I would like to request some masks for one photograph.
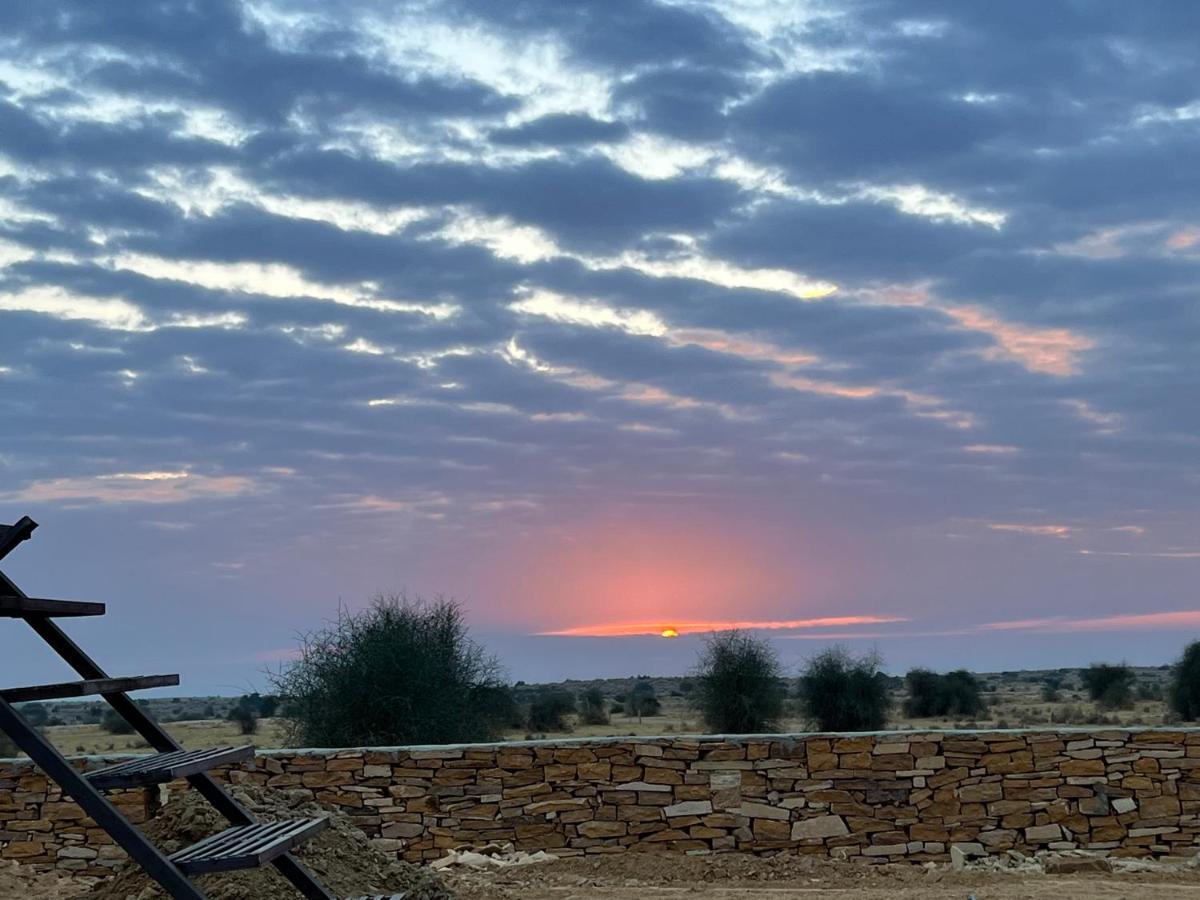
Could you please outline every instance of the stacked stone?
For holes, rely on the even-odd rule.
[[[1046,850],[1082,849],[1126,856],[1176,856],[1192,853],[1200,830],[1200,731],[1111,730],[1091,732],[967,732],[707,738],[604,739],[382,750],[273,752],[220,776],[231,780],[302,792],[351,816],[380,848],[412,861],[434,859],[454,847],[510,841],[521,849],[576,855],[620,852],[631,849],[702,853],[726,851],[795,853],[868,862],[899,860],[921,861]],[[85,849],[106,860],[100,834],[29,769],[0,766],[0,841],[9,841],[0,855],[79,869]]]
[[[78,806],[64,797],[60,788],[27,762],[15,763],[0,763],[0,857],[44,869],[54,869],[81,874],[98,875],[106,873],[120,864],[125,856]],[[144,822],[148,814],[147,797],[141,792],[124,792],[115,800],[127,817],[136,824]],[[75,763],[80,768],[91,768],[111,762],[92,759]]]

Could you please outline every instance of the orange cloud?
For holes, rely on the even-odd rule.
[[[1029,371],[1064,376],[1075,374],[1078,370],[1078,356],[1094,347],[1094,340],[1064,328],[1045,328],[1010,322],[978,307],[943,302],[932,293],[926,284],[912,286],[894,286],[881,290],[864,291],[861,295],[872,301],[891,306],[917,306],[935,309],[947,316],[962,328],[988,335],[996,344],[983,353],[986,358],[1008,358],[1020,364]]]
[[[624,622],[589,625],[537,633],[546,636],[597,637],[616,637],[649,635],[661,636],[668,627],[680,635],[730,630],[789,630],[897,623],[907,621],[903,618],[870,616],[839,616],[786,620],[712,620],[681,622]]]
[[[1064,617],[1035,618],[989,623],[978,626],[982,631],[1021,631],[1074,632],[1138,630],[1163,630],[1175,628],[1192,628],[1200,626],[1200,610],[1184,610],[1180,611],[1106,616],[1087,619],[1071,619]]]

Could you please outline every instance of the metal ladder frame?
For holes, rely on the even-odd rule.
[[[0,728],[73,800],[175,900],[207,900],[205,896],[177,866],[145,837],[106,796],[88,782],[9,702],[0,697]],[[98,679],[110,677],[47,615],[20,616],[83,679]],[[102,694],[113,709],[160,754],[184,749],[126,693]],[[185,778],[232,825],[249,825],[256,820],[222,785],[205,772]],[[337,900],[291,853],[285,853],[270,862],[308,900]],[[30,536],[38,523],[25,516],[0,537],[0,561]],[[4,573],[0,571],[0,595],[29,599]]]

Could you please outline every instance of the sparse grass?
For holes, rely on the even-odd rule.
[[[264,748],[276,748],[285,746],[285,727],[282,719],[261,719],[259,733],[255,735],[242,735],[237,723],[222,719],[212,719],[171,723],[165,725],[166,730],[187,749],[199,749],[250,744]],[[149,752],[148,746],[139,735],[111,735],[98,724],[51,726],[45,732],[58,749],[66,755]]]
[[[1056,702],[1048,702],[1042,698],[1042,680],[1037,677],[1001,679],[998,675],[983,676],[988,704],[987,713],[975,722],[981,728],[997,727],[1001,721],[1012,727],[1049,727],[1095,725],[1163,725],[1167,704],[1160,700],[1139,700],[1132,709],[1100,710],[1069,678],[1063,682]],[[671,693],[672,679],[657,679],[662,708],[657,715],[645,716],[641,722],[623,714],[613,715],[609,724],[584,725],[574,716],[567,716],[571,737],[642,736],[704,732],[704,726],[686,698]],[[236,724],[220,718],[166,723],[165,728],[188,749],[249,744],[266,749],[289,746],[284,720],[276,718],[261,719],[258,735],[242,736]],[[110,735],[97,724],[48,727],[47,732],[58,748],[67,755],[138,752],[150,752],[138,735]],[[957,722],[952,718],[905,718],[901,713],[903,692],[895,692],[887,728],[920,730],[953,728]],[[780,723],[781,732],[801,732],[806,730],[803,721],[789,710]],[[505,731],[505,740],[523,740],[529,731],[523,725]],[[584,690],[583,684],[576,682],[566,686],[574,690]],[[605,692],[610,697],[620,690],[612,685]],[[566,736],[566,732],[550,734],[554,737]],[[969,724],[964,720],[957,721],[958,726]]]

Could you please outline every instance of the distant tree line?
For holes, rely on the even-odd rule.
[[[561,685],[533,687],[506,682],[496,661],[471,639],[459,605],[443,598],[428,602],[402,596],[378,596],[366,609],[353,613],[342,610],[335,621],[303,638],[297,660],[271,676],[275,695],[249,694],[239,699],[229,717],[251,734],[259,718],[279,714],[287,719],[293,741],[314,747],[466,742],[496,739],[520,728],[531,736],[611,723],[613,716],[642,719],[660,714],[662,704],[651,678],[638,676],[629,689],[608,697],[595,685],[576,693]],[[798,715],[821,731],[867,731],[885,728],[891,708],[893,687],[903,687],[903,712],[907,717],[974,721],[987,712],[984,687],[976,676],[963,669],[942,673],[915,667],[901,680],[885,674],[878,654],[856,655],[838,645],[811,656],[794,680],[788,678],[770,641],[749,633],[731,630],[708,636],[694,670],[671,694],[686,698],[710,731],[720,733],[764,733],[778,730],[787,714]],[[1096,663],[1081,673],[1082,686],[1101,709],[1118,709],[1153,693],[1126,664]],[[1177,718],[1192,721],[1200,719],[1200,642],[1190,645],[1173,669],[1166,699]],[[1041,687],[1043,699],[1056,700],[1063,689],[1063,675],[1051,674]]]

